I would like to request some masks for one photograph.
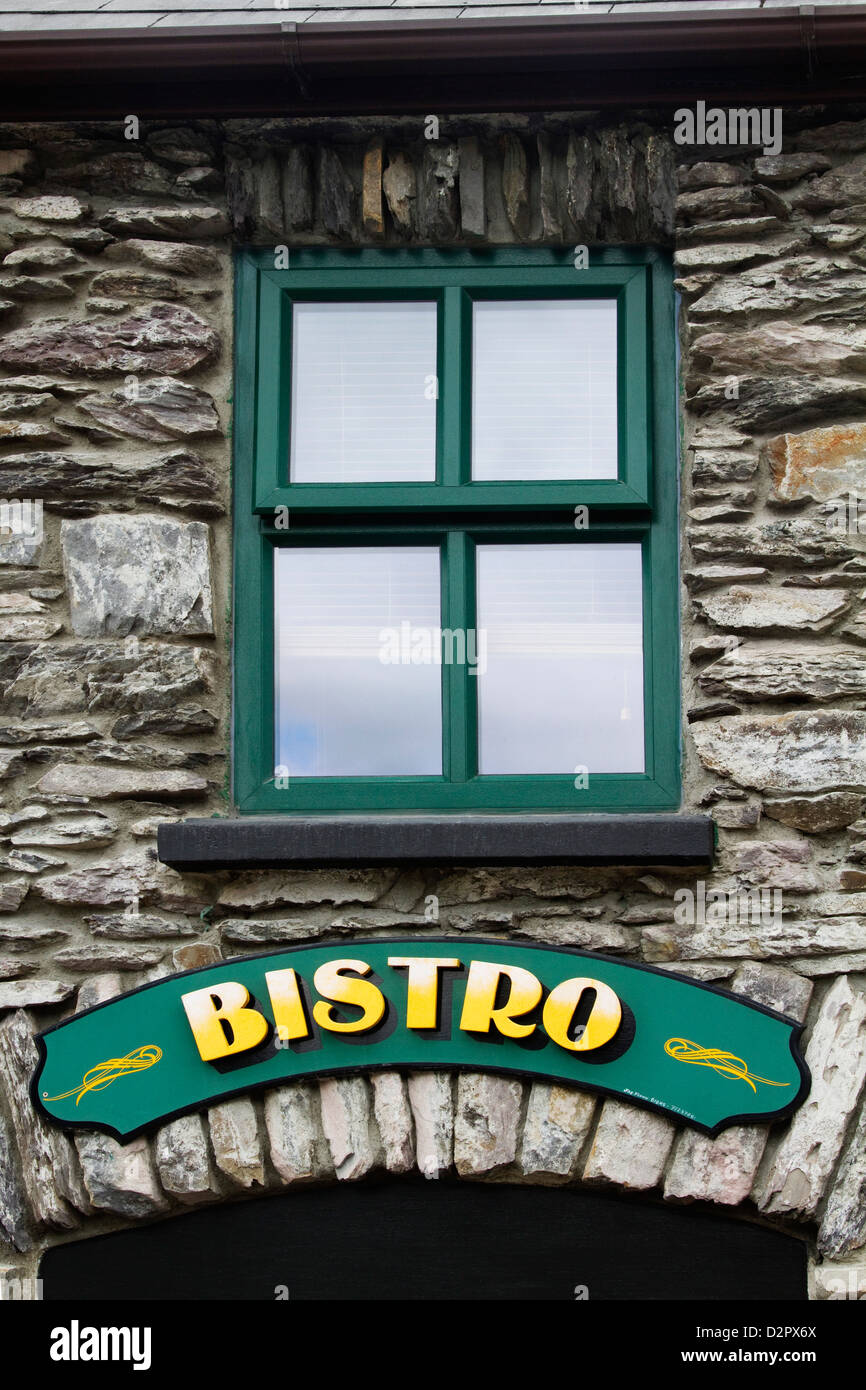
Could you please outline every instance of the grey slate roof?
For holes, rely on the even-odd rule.
[[[273,22],[314,23],[328,22],[373,24],[383,21],[521,17],[587,14],[670,12],[698,14],[779,8],[794,10],[805,8],[786,0],[570,0],[469,0],[465,3],[450,3],[446,0],[350,0],[314,0],[306,6],[296,0],[284,0],[297,8],[281,8],[275,0],[49,0],[0,0],[0,32],[55,32],[67,30],[164,29],[217,25],[227,27]],[[811,6],[825,8],[864,7],[863,0],[811,0]]]

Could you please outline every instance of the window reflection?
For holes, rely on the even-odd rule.
[[[480,772],[490,774],[573,773],[579,766],[591,773],[627,773],[644,771],[642,581],[640,544],[570,544],[536,545],[480,545],[477,552],[477,624],[487,635],[487,672],[478,682]]]
[[[440,628],[440,558],[438,546],[417,547],[282,547],[275,552],[276,741],[275,766],[287,768],[289,776],[438,775],[442,770],[441,666],[408,660],[390,638],[406,622],[415,630]]]
[[[292,333],[291,482],[435,481],[436,438],[437,307],[433,302],[363,302],[355,303],[294,303]]]
[[[473,396],[472,475],[473,479],[522,481],[615,478],[618,470],[617,441],[617,309],[615,300],[549,300],[476,301],[473,306]]]

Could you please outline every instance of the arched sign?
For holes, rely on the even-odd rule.
[[[810,1080],[798,1046],[803,1025],[739,996],[665,971],[576,950],[451,937],[340,942],[239,958],[156,981],[75,1016],[38,1036],[40,1062],[32,1084],[33,1103],[51,1120],[65,1126],[102,1129],[121,1140],[230,1096],[303,1078],[385,1069],[475,1070],[519,1075],[621,1096],[713,1134],[732,1124],[783,1119],[805,1099]]]

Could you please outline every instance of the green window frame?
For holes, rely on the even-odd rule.
[[[234,800],[240,814],[391,812],[520,812],[533,813],[672,810],[680,805],[680,721],[677,511],[678,483],[675,306],[670,259],[662,251],[621,248],[593,251],[591,268],[576,269],[572,251],[532,248],[462,251],[398,249],[332,250],[291,250],[289,269],[276,270],[273,250],[245,250],[237,254],[234,467]],[[629,541],[641,544],[643,573],[645,772],[594,774],[578,789],[574,775],[477,774],[477,685],[464,665],[443,664],[443,775],[347,778],[291,776],[288,786],[277,785],[274,749],[274,550],[283,545],[440,544],[442,557],[442,628],[475,629],[474,547],[481,542]],[[415,299],[422,297],[439,303],[436,481],[409,483],[292,483],[288,482],[292,301]],[[618,335],[618,477],[603,480],[507,482],[470,480],[471,313],[473,299],[615,298]],[[574,528],[577,506],[589,507],[589,529]],[[277,508],[289,508],[289,529],[279,528]]]

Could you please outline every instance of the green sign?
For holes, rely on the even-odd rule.
[[[33,1103],[50,1119],[64,1126],[101,1129],[124,1141],[152,1126],[234,1095],[300,1078],[383,1069],[477,1070],[520,1075],[617,1095],[714,1134],[733,1123],[779,1120],[797,1107],[808,1093],[809,1076],[798,1047],[802,1024],[738,996],[656,969],[575,950],[453,937],[339,942],[238,958],[157,981],[81,1013],[38,1036],[40,1062],[32,1084]]]

